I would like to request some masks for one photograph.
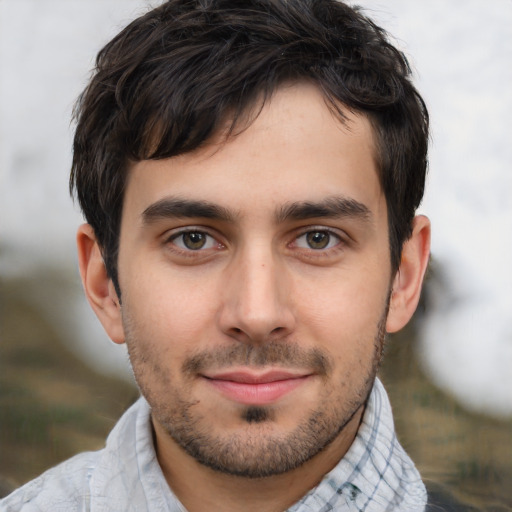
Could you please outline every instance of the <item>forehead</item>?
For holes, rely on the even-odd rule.
[[[232,136],[218,135],[199,149],[170,159],[145,161],[134,164],[129,171],[123,215],[143,211],[152,204],[166,197],[181,197],[208,201],[243,215],[250,213],[261,213],[268,207],[275,210],[293,201],[319,201],[326,197],[343,196],[368,205],[370,209],[383,199],[378,177],[372,126],[365,116],[346,111],[343,123],[326,104],[324,97],[316,87],[308,84],[295,84],[280,88],[249,123]]]

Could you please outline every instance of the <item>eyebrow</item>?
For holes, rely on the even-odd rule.
[[[293,220],[297,221],[315,218],[336,218],[347,217],[356,218],[370,223],[372,215],[370,209],[365,205],[353,199],[337,196],[326,198],[317,202],[306,201],[289,203],[278,209],[275,216],[277,223]],[[240,215],[209,201],[167,197],[152,204],[143,211],[142,216],[144,224],[148,224],[168,218],[202,218],[219,221],[232,222]]]
[[[312,218],[341,218],[345,217],[358,219],[366,222],[370,222],[372,218],[372,214],[369,208],[362,203],[353,199],[340,196],[332,196],[318,202],[294,202],[286,205],[279,209],[276,216],[277,222],[282,222],[286,220],[304,220]]]
[[[142,214],[143,221],[146,225],[159,220],[169,218],[203,218],[220,221],[232,222],[236,216],[231,211],[216,204],[207,201],[176,198],[165,198],[154,203],[144,210]]]

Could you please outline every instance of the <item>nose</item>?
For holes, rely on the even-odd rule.
[[[236,340],[248,343],[260,343],[289,336],[295,327],[295,316],[292,306],[289,277],[283,264],[273,255],[272,250],[259,247],[243,251],[231,263],[226,272],[226,279],[223,288],[223,295],[222,308],[220,312],[220,327],[223,332]]]

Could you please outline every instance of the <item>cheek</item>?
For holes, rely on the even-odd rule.
[[[388,288],[385,281],[371,285],[364,285],[356,278],[344,276],[336,279],[317,280],[315,284],[300,283],[301,290],[294,293],[294,297],[301,297],[300,304],[296,302],[299,329],[324,346],[335,357],[355,359],[363,358],[365,354],[373,353],[375,336],[377,336],[380,324],[385,313]]]
[[[201,339],[212,324],[215,313],[214,292],[207,287],[178,275],[167,275],[164,271],[157,274],[147,273],[143,276],[139,276],[127,283],[123,293],[123,305],[129,315],[133,331],[137,333],[137,338],[143,337],[145,342],[157,345],[161,351],[165,347],[172,347],[172,352],[177,352],[191,348],[193,343]]]

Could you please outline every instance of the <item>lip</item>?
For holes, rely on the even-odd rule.
[[[258,373],[243,370],[225,372],[209,375],[203,375],[207,383],[229,399],[236,402],[247,405],[265,405],[274,403],[302,385],[312,376],[311,374],[297,373],[284,370],[274,370]]]

